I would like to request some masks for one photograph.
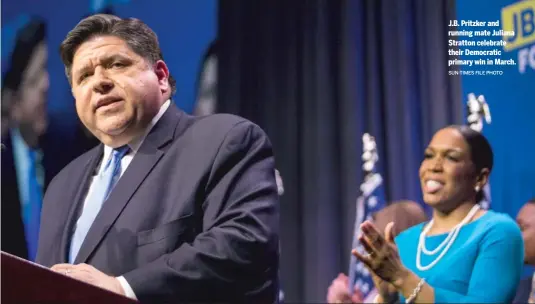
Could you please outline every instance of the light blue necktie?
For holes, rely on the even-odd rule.
[[[90,228],[101,208],[120,176],[121,168],[121,160],[128,151],[130,149],[126,145],[113,150],[112,157],[108,160],[102,173],[96,176],[93,181],[94,185],[89,197],[86,199],[86,203],[83,207],[82,213],[77,221],[74,233],[70,244],[69,263],[73,264],[81,246]]]
[[[30,162],[29,167],[27,188],[28,192],[28,202],[24,205],[23,214],[25,233],[28,251],[28,259],[34,261],[36,257],[39,233],[40,220],[42,197],[42,187],[38,180],[38,173],[40,165],[36,151],[30,150],[28,156]]]

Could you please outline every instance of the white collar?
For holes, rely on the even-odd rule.
[[[170,105],[170,99],[169,99],[160,107],[159,111],[153,118],[142,136],[135,139],[130,143],[128,145],[132,151],[132,152],[136,153],[146,137],[151,130],[156,124],[163,115]],[[104,145],[104,158],[102,159],[108,159],[112,152],[113,148],[106,145]]]

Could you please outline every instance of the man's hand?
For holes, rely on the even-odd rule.
[[[356,289],[352,296],[349,293],[349,278],[344,274],[340,273],[337,278],[334,279],[329,287],[328,291],[327,300],[328,303],[362,303],[362,297],[360,296],[360,292]]]
[[[79,264],[75,265],[69,264],[57,264],[53,266],[50,269],[57,272],[82,281],[87,283],[113,292],[122,295],[126,295],[118,279],[112,276],[110,276],[98,270],[92,266],[87,264]]]

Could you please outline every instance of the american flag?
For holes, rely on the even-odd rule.
[[[483,95],[479,95],[477,99],[474,93],[468,94],[467,108],[467,123],[471,129],[481,133],[483,130],[484,122],[490,125],[491,121],[491,116],[490,109]],[[482,200],[479,203],[483,209],[489,209],[491,205],[491,201],[490,182],[487,182],[483,190],[484,195]]]
[[[365,252],[358,240],[360,233],[360,224],[366,220],[371,220],[373,214],[386,206],[382,175],[378,171],[376,165],[379,159],[375,140],[373,136],[366,133],[362,136],[363,144],[363,153],[362,157],[363,163],[363,169],[365,176],[364,180],[360,187],[361,195],[357,198],[355,223],[354,227],[352,248],[356,248],[360,252]],[[368,298],[374,289],[374,285],[369,272],[365,266],[351,254],[349,269],[349,290],[352,295],[356,287],[359,290],[363,299]]]

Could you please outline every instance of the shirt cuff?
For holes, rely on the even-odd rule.
[[[125,296],[129,298],[137,300],[137,298],[134,292],[129,284],[123,276],[119,276],[121,277],[116,277],[116,278],[119,282],[121,285],[125,293]]]

